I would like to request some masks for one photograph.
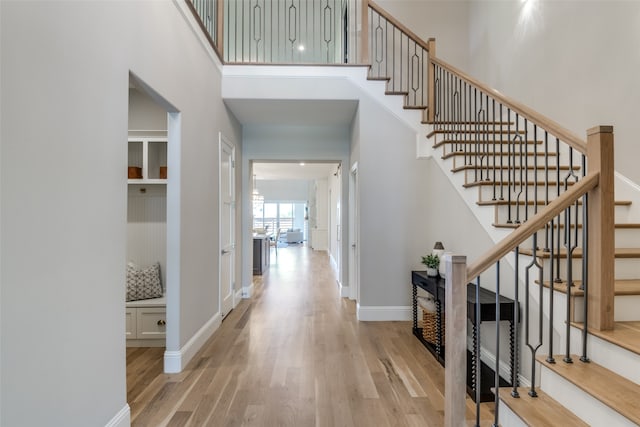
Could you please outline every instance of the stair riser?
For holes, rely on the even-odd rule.
[[[616,229],[615,236],[615,243],[616,247],[640,247],[640,229],[634,228],[636,229]]]
[[[512,411],[507,405],[500,401],[499,403],[500,425],[504,427],[528,427],[526,423]]]
[[[472,165],[479,168],[486,166],[509,167],[509,155],[493,155],[493,153],[489,153],[485,156],[468,156],[458,155],[445,159],[453,162],[452,167],[462,167],[466,165]],[[521,165],[524,167],[525,165],[532,166],[534,165],[534,157],[538,158],[538,165],[542,167],[544,164],[544,157],[540,155],[536,156],[532,155],[527,156],[526,162],[517,158],[515,166]],[[452,152],[452,147],[442,147],[441,155],[443,156]],[[554,155],[553,156],[548,157],[548,164],[555,167],[557,160]],[[514,167],[513,158],[511,161],[511,166]],[[555,177],[555,173],[551,176]]]
[[[478,168],[465,170],[465,183],[470,184],[487,178],[497,181],[504,181],[508,180],[510,176],[513,178],[513,173],[509,174],[506,169],[503,170],[501,175],[501,169],[497,168],[495,170],[495,179],[494,176],[494,169]],[[549,171],[549,175],[544,169],[533,170],[535,169],[522,170],[522,176],[518,170],[515,176],[518,181],[522,177],[523,180],[543,182],[545,181],[545,177],[548,176],[548,181],[558,182],[555,170]],[[552,199],[557,192],[556,186],[554,186],[549,188],[549,198]],[[561,170],[560,182],[562,188],[564,177],[568,171],[566,170]],[[539,162],[538,166],[541,168],[542,166]]]
[[[614,321],[640,321],[640,312],[637,307],[640,307],[640,295],[616,295],[614,301]],[[572,319],[577,322],[584,322],[584,297],[574,297],[574,307]]]
[[[640,229],[620,229],[616,231],[616,243],[618,247],[635,247],[640,245]],[[510,210],[512,221],[519,215],[520,219],[530,218],[535,215],[536,207],[532,205],[520,205],[518,206],[512,205]],[[509,216],[509,207],[505,205],[493,206],[495,211],[496,223],[502,224],[507,223]],[[614,207],[614,222],[621,223],[627,222],[627,206],[622,206],[618,205]],[[483,197],[490,197],[482,200],[491,200],[493,196],[493,190],[489,193],[484,189]],[[578,206],[578,215],[579,223],[582,223],[582,206]],[[545,208],[545,205],[539,204],[536,209],[540,211]],[[622,240],[622,235],[630,235],[629,239]],[[635,242],[632,244],[619,244],[624,241]],[[572,221],[575,217],[572,209]],[[564,222],[564,213],[562,217]],[[505,196],[507,195],[505,190]],[[529,198],[532,199],[531,195]]]
[[[614,277],[617,279],[636,279],[640,270],[640,259],[619,258],[615,260],[615,270]],[[574,280],[582,280],[582,259],[572,259],[573,267],[572,276]],[[524,268],[532,261],[530,256],[520,255],[521,278],[525,278]],[[550,268],[550,259],[542,259],[538,262],[542,264],[544,271],[544,281],[549,280]],[[559,277],[564,280],[567,279],[567,259],[561,259]],[[537,280],[538,276],[537,269],[531,268],[531,280]],[[555,273],[555,265],[554,270]]]
[[[640,355],[618,346],[593,335],[589,335],[587,343],[587,352],[589,359],[603,366],[637,384],[640,384],[640,370],[636,367],[640,366]],[[580,339],[573,339],[571,345],[571,349],[574,354],[582,354],[582,343]],[[571,327],[571,333],[573,337],[579,337],[582,331],[580,328]]]
[[[478,193],[477,201],[485,201],[502,200],[514,202],[524,202],[525,199],[532,200],[545,200],[546,194],[546,189],[539,182],[537,186],[530,181],[526,185],[512,184],[510,186],[507,184],[503,185],[495,184],[495,196],[494,193],[494,185],[485,185],[469,187],[471,189],[477,189]]]

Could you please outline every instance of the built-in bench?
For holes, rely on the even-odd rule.
[[[164,347],[166,335],[166,295],[159,298],[131,301],[126,303],[126,343],[127,347]]]

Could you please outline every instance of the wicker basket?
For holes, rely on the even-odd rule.
[[[423,319],[422,330],[423,338],[428,342],[435,344],[437,344],[437,313],[428,311],[423,309]],[[445,334],[444,313],[441,318],[441,340],[440,345],[445,346]]]

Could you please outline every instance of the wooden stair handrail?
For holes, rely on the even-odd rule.
[[[579,181],[570,189],[566,191],[509,235],[467,267],[467,279],[465,283],[469,282],[496,263],[528,238],[541,229],[554,218],[585,194],[593,189],[599,184],[600,176],[600,172],[594,172],[589,174]]]
[[[512,99],[504,95],[498,91],[479,81],[451,65],[432,55],[431,54],[429,60],[431,64],[436,64],[452,73],[473,86],[488,94],[523,117],[538,125],[583,154],[586,154],[587,148],[586,142],[579,137],[556,122],[519,102]]]
[[[374,10],[394,26],[396,27],[428,52],[429,52],[429,43],[426,42],[405,26],[381,7],[371,0],[369,0],[368,3],[369,7]]]

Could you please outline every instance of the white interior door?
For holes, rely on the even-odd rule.
[[[235,150],[233,145],[226,140],[221,133],[219,142],[220,150],[220,162],[219,167],[220,175],[219,184],[220,228],[219,232],[220,240],[219,268],[220,276],[220,311],[223,319],[234,307],[234,271],[235,249],[235,226],[234,222],[235,214],[235,175],[234,171],[235,167]]]
[[[350,177],[350,182],[349,203],[350,201],[349,218],[350,250],[349,257],[350,264],[349,269],[350,282],[349,286],[350,290],[350,298],[359,302],[360,298],[359,243],[359,210],[358,203],[359,199],[358,190],[358,179],[357,164],[352,167]]]

